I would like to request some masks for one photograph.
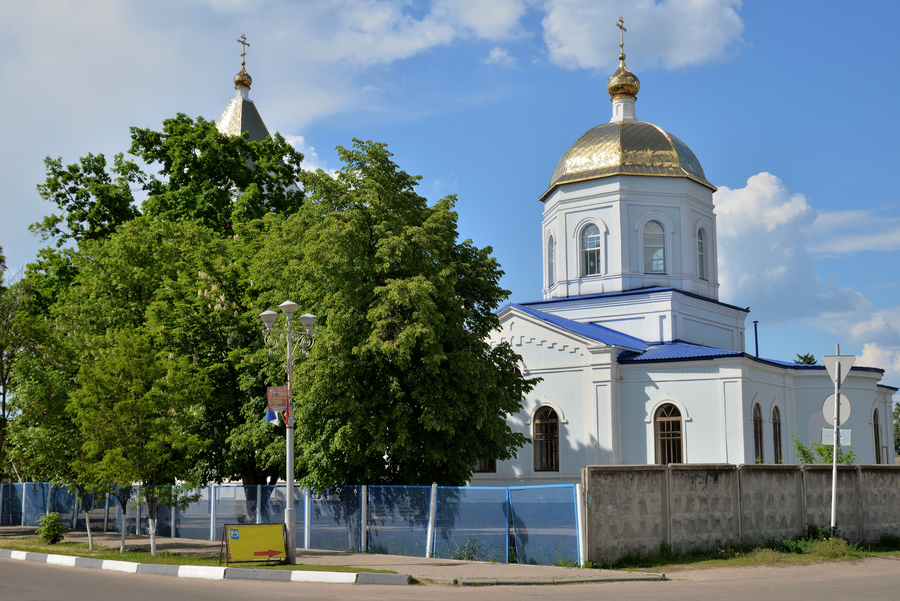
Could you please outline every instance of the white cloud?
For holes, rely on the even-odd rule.
[[[808,230],[810,241],[809,249],[814,252],[829,255],[838,255],[864,251],[893,251],[900,250],[900,217],[876,212],[872,210],[845,210],[820,214]]]
[[[770,325],[797,320],[817,329],[832,334],[849,343],[863,346],[864,350],[858,364],[886,369],[886,379],[894,381],[900,376],[900,306],[876,307],[860,293],[850,288],[840,288],[833,277],[821,282],[810,248],[809,230],[825,231],[878,221],[877,216],[868,210],[818,214],[801,194],[791,193],[778,177],[764,172],[748,179],[746,186],[738,189],[720,188],[714,195],[717,217],[720,287],[720,297],[725,302],[751,307],[752,317]]]
[[[862,354],[858,356],[855,365],[866,367],[877,367],[885,370],[885,376],[882,381],[890,381],[895,382],[900,376],[900,349],[896,348],[886,348],[874,343],[868,343],[864,345]]]
[[[619,32],[614,23],[623,15],[626,29],[625,48],[629,67],[640,69],[660,67],[671,69],[722,61],[730,58],[743,43],[744,24],[738,14],[742,0],[633,0],[623,8],[622,3],[611,0],[547,0],[544,5],[547,14],[543,20],[544,39],[552,62],[568,69],[582,68],[609,71],[617,64]]]
[[[516,66],[517,62],[515,57],[511,55],[507,49],[497,46],[492,49],[489,54],[483,61],[487,64],[496,65],[501,67],[512,68]]]
[[[304,159],[301,168],[307,171],[315,171],[320,169],[328,173],[333,177],[337,174],[336,170],[328,168],[327,163],[319,156],[314,147],[308,144],[305,140],[304,136],[284,135],[285,140],[297,150],[304,155]]]
[[[726,302],[750,306],[754,316],[771,324],[802,318],[812,318],[826,313],[849,313],[867,306],[867,301],[857,292],[849,288],[839,288],[833,279],[821,284],[812,254],[807,250],[804,228],[815,221],[816,213],[801,194],[792,194],[776,176],[763,172],[748,179],[746,187],[733,190],[722,186],[714,197],[718,217],[717,224],[721,299]]]

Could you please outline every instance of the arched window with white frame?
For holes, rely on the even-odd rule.
[[[677,406],[670,402],[661,406],[656,412],[654,419],[654,430],[656,451],[655,456],[656,463],[662,465],[673,463],[683,463],[683,442],[682,415]]]
[[[697,231],[697,250],[698,272],[699,277],[701,280],[708,281],[709,277],[708,272],[708,252],[705,229],[701,228]]]
[[[643,232],[644,273],[666,273],[666,259],[665,254],[666,238],[663,226],[658,221],[649,221],[644,225]]]
[[[552,286],[556,282],[555,265],[555,245],[553,236],[552,235],[548,238],[547,249],[547,269],[548,287]]]
[[[544,406],[539,409],[534,416],[533,431],[534,459],[534,471],[559,472],[559,419],[556,412],[550,407]]]
[[[596,224],[589,224],[583,229],[580,237],[581,259],[581,276],[587,276],[600,274],[601,256],[601,237],[600,230]]]
[[[775,464],[781,464],[783,461],[782,446],[782,437],[781,433],[782,425],[779,407],[775,406],[772,413],[773,435],[773,447],[774,455],[773,457]]]
[[[756,463],[764,463],[763,424],[762,412],[759,403],[754,404],[752,420],[753,427],[755,458]]]

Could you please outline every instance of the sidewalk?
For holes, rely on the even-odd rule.
[[[641,580],[664,580],[663,574],[572,568],[549,566],[507,564],[360,553],[297,549],[297,563],[323,565],[335,565],[393,571],[399,574],[407,574],[422,583],[451,585],[486,584],[552,584]],[[190,553],[218,556],[221,542],[215,541],[157,537],[157,549],[175,553]],[[2,526],[0,530],[0,536],[34,537],[35,527]],[[118,549],[120,538],[119,533],[93,533],[94,543]],[[149,551],[149,536],[126,535],[125,542],[126,548]],[[65,541],[87,543],[87,533],[80,531],[66,532]]]

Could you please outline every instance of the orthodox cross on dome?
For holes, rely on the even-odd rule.
[[[620,53],[624,55],[624,32],[628,30],[624,26],[624,20],[621,15],[617,23],[617,27],[620,28]]]
[[[248,47],[251,45],[246,41],[246,37],[243,33],[237,41],[242,44],[242,63],[241,61],[242,68],[245,67],[245,59],[246,47]]]

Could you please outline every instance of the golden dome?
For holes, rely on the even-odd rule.
[[[712,189],[717,190],[706,178],[700,162],[687,145],[675,136],[650,123],[638,121],[607,122],[590,130],[580,137],[560,159],[552,175],[548,189],[539,199],[543,202],[558,185],[617,175],[634,175],[688,178]]]
[[[252,79],[242,66],[242,68],[238,74],[234,77],[235,88],[241,87],[245,87],[250,88],[252,83]]]
[[[624,64],[625,54],[619,54],[620,66],[616,71],[609,79],[607,85],[607,90],[611,97],[624,96],[636,97],[640,87],[640,82],[637,76],[632,73]]]

